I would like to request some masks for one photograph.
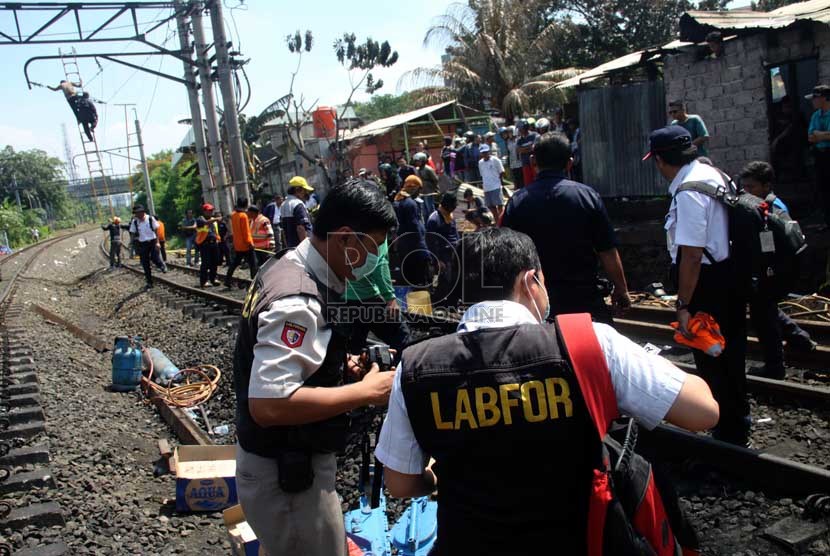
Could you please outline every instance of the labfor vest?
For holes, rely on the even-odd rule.
[[[586,551],[587,512],[592,466],[598,463],[601,448],[586,409],[579,386],[554,326],[523,325],[514,327],[486,329],[428,340],[407,348],[402,355],[402,391],[416,438],[422,449],[436,459],[439,484],[438,534],[439,554],[584,555]]]
[[[273,301],[293,295],[302,295],[316,298],[320,303],[326,316],[327,300],[340,299],[339,295],[315,280],[301,263],[288,257],[271,259],[261,268],[248,292],[243,309],[234,355],[234,383],[237,402],[237,439],[244,450],[265,457],[274,457],[282,450],[308,451],[314,453],[326,453],[342,451],[346,443],[347,415],[340,415],[324,421],[304,425],[262,428],[254,422],[248,409],[248,392],[253,361],[253,349],[257,341],[258,323],[259,314],[268,308]],[[335,387],[343,384],[343,367],[346,355],[349,329],[343,325],[331,323],[332,334],[322,366],[303,384],[316,387]]]

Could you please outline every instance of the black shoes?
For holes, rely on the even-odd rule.
[[[784,380],[786,377],[786,373],[784,368],[770,368],[765,365],[765,366],[751,368],[747,373],[748,375],[753,376],[777,380]]]

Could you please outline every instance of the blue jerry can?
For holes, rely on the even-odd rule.
[[[122,336],[115,338],[114,348],[112,358],[112,390],[122,392],[135,390],[140,385],[143,369],[140,337],[131,338]]]

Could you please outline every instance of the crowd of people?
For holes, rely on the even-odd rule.
[[[737,188],[736,183],[704,155],[709,134],[701,117],[687,113],[683,102],[669,103],[669,124],[650,133],[642,163],[655,165],[671,197],[665,227],[674,283],[678,333],[691,339],[701,312],[717,321],[726,345],[719,354],[693,349],[696,373],[687,373],[618,333],[613,320],[632,304],[615,232],[600,194],[579,180],[579,128],[557,111],[551,119],[523,120],[494,134],[447,137],[437,166],[424,143],[414,155],[381,160],[377,177],[362,169],[358,177],[332,188],[318,205],[313,187],[299,175],[290,180],[285,199],[277,195],[261,209],[241,198],[227,221],[205,203],[198,219],[189,211],[179,228],[194,237],[185,244],[198,247],[202,286],[216,284],[216,269],[227,234],[234,249],[225,284],[229,286],[238,263],[246,261],[254,282],[248,293],[233,358],[237,407],[237,489],[245,515],[265,550],[278,555],[300,545],[307,554],[346,555],[342,507],[335,491],[336,453],[345,449],[348,412],[366,406],[389,406],[375,452],[392,497],[415,497],[430,494],[440,485],[437,554],[536,554],[549,549],[552,537],[563,554],[586,554],[591,470],[598,466],[599,443],[590,416],[595,399],[585,389],[610,384],[613,407],[651,429],[663,420],[693,431],[711,429],[716,439],[742,446],[750,444],[751,417],[746,388],[746,309],[765,349],[766,366],[756,372],[771,378],[784,378],[783,340],[794,349],[815,349],[810,337],[778,309],[776,294],[740,284],[728,209],[700,187]],[[458,333],[413,343],[397,290],[430,291],[433,304],[458,311]],[[775,172],[767,161],[749,161],[738,177],[739,186],[784,214],[787,205],[774,195]],[[159,222],[139,207],[127,229],[134,234],[147,277],[160,247]],[[830,87],[814,91],[818,116],[810,127],[810,142],[830,142],[830,125],[822,119],[830,106]],[[360,355],[370,333],[393,350],[394,369],[386,373]],[[571,371],[576,354],[592,363],[587,384]],[[443,176],[483,185],[480,196],[468,184],[441,193]],[[553,445],[567,458],[551,458],[538,447]],[[540,481],[500,480],[503,476],[554,478]],[[512,534],[510,525],[535,524],[519,536]],[[123,226],[115,219],[106,229],[119,236]],[[459,231],[459,208],[472,227]],[[568,342],[579,322],[579,347]]]

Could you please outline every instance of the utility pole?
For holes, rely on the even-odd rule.
[[[130,134],[128,118],[128,106],[136,107],[134,103],[116,103],[115,106],[124,106],[126,142],[128,171],[128,183],[130,199],[130,206],[132,206],[134,200],[133,197],[133,170],[131,162],[130,139]]]
[[[231,166],[236,198],[244,197],[250,199],[245,161],[239,124],[233,84],[231,78],[230,60],[222,10],[222,0],[208,0],[206,4],[210,12],[214,43],[216,51],[218,79],[222,96],[224,111],[224,119],[227,133],[231,162]]]
[[[184,78],[187,83],[188,100],[190,109],[199,175],[202,187],[202,192],[204,199],[215,199],[215,192],[211,177],[207,159],[207,152],[205,146],[204,129],[196,82],[192,65],[183,60]],[[192,48],[189,36],[188,26],[189,20],[181,2],[177,2],[177,13],[176,17],[179,38],[182,54],[192,60]]]
[[[140,126],[136,110],[134,107],[135,128],[139,151],[143,172],[147,196],[147,205],[148,214],[155,215],[155,211],[151,185],[147,163],[144,152],[144,147],[142,139]]]
[[[208,143],[213,169],[213,176],[216,183],[218,202],[223,214],[229,214],[234,206],[227,177],[221,145],[220,134],[209,61],[207,55],[209,47],[205,38],[201,6],[196,6],[191,15],[191,20],[195,42],[196,58],[201,87],[203,104],[205,111]]]

